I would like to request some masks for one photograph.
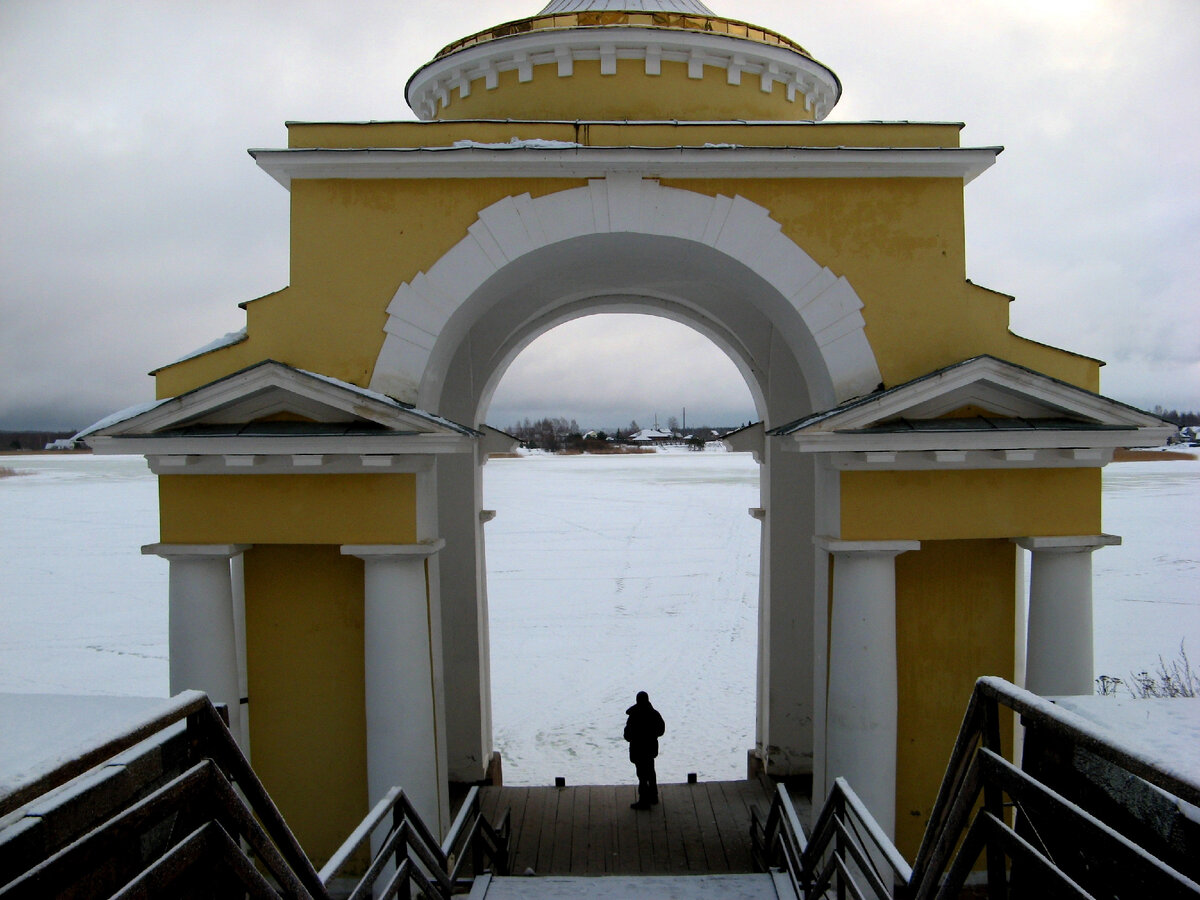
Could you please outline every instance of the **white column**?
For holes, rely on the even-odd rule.
[[[450,827],[440,642],[440,607],[426,577],[426,560],[443,547],[443,540],[410,545],[344,545],[340,552],[365,560],[364,630],[365,700],[367,734],[368,806],[372,806],[393,786],[401,786],[429,828],[440,836]]]
[[[169,690],[172,695],[190,689],[205,691],[214,704],[226,703],[229,713],[230,732],[245,750],[247,743],[241,721],[241,695],[239,685],[238,646],[230,560],[249,549],[248,545],[224,544],[200,545],[153,544],[142,547],[143,554],[159,556],[169,561]]]
[[[894,558],[901,553],[920,548],[917,541],[844,541],[818,537],[818,545],[834,556],[824,771],[827,789],[836,777],[845,777],[889,836],[894,838],[895,822],[897,714],[897,666]]]
[[[1091,553],[1101,547],[1120,544],[1121,538],[1109,535],[1017,538],[1019,546],[1031,551],[1030,582],[1025,681],[1026,689],[1044,696],[1069,695],[1091,695],[1094,691],[1093,649],[1092,571]]]

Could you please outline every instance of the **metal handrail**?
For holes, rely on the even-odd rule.
[[[1009,875],[1006,860],[1013,860],[1014,870],[1022,867],[1065,896],[1089,897],[1088,888],[1073,879],[1064,859],[1055,860],[1029,823],[1053,821],[1060,835],[1069,835],[1093,862],[1107,862],[1123,871],[1122,879],[1138,886],[1139,896],[1200,898],[1200,885],[1028,771],[1042,761],[1037,751],[1031,751],[1029,734],[1052,736],[1075,753],[1081,750],[1186,802],[1200,805],[1200,786],[1170,766],[1158,765],[1086,720],[1000,678],[986,677],[977,680],[913,868],[911,885],[905,896],[914,900],[955,896],[982,852],[987,854],[989,896],[1007,896]],[[1000,738],[999,709],[1003,706],[1020,715],[1027,731],[1025,768],[1018,768],[1003,757]],[[1006,820],[1006,805],[1016,810],[1016,827]],[[974,812],[982,794],[984,808]]]
[[[892,897],[895,885],[907,886],[912,870],[845,779],[837,778],[810,834],[806,834],[784,785],[778,784],[766,821],[760,821],[757,811],[752,812],[752,848],[760,866],[778,865],[786,871],[798,897],[822,897],[829,888],[837,889],[839,897],[847,889],[855,897],[873,896],[879,900]],[[860,878],[866,882],[865,888],[859,884]]]
[[[1113,767],[1104,777],[1144,781],[1169,797],[1200,806],[1200,784],[1176,767],[1154,761],[1075,714],[999,678],[986,677],[976,683],[915,862],[911,869],[845,780],[838,777],[809,834],[805,833],[782,785],[778,787],[765,823],[752,814],[752,843],[760,866],[783,864],[799,898],[824,898],[830,891],[841,897],[914,900],[950,900],[958,895],[982,854],[986,856],[989,897],[1023,896],[1033,888],[1041,895],[1089,898],[1097,891],[1108,897],[1200,898],[1200,867],[1176,843],[1121,832],[1120,817],[1111,824],[1068,792],[1089,792],[1053,768],[1080,755]],[[1004,758],[1001,745],[1000,707],[1019,713],[1026,728],[1025,763],[1021,769]]]
[[[10,813],[178,725],[185,724],[172,739],[182,751],[180,766],[131,804],[93,810],[94,822],[46,858],[30,860],[28,868],[1,879],[0,894],[7,898],[56,896],[100,866],[119,896],[143,896],[147,886],[173,883],[190,872],[197,877],[214,878],[212,859],[238,883],[238,890],[261,896],[262,878],[252,858],[283,896],[305,900],[330,900],[328,885],[389,816],[391,820],[382,848],[352,896],[367,897],[392,859],[397,867],[377,896],[395,896],[414,884],[430,896],[449,897],[459,885],[464,859],[451,860],[452,853],[470,854],[477,875],[488,860],[498,874],[508,874],[509,819],[507,813],[497,830],[480,813],[478,789],[472,789],[445,841],[439,844],[399,787],[388,791],[319,872],[313,866],[205,693],[189,690],[166,703],[159,713],[115,734],[84,753],[0,798],[0,811]],[[160,854],[131,853],[128,864],[113,865],[113,856],[142,833],[173,817],[175,835],[162,841]]]
[[[458,885],[467,857],[465,851],[470,850],[475,875],[483,871],[485,855],[499,874],[508,874],[508,812],[497,829],[481,815],[478,787],[472,787],[444,840],[439,844],[403,791],[395,786],[377,804],[330,858],[318,875],[326,887],[335,879],[376,830],[390,819],[392,823],[370,865],[350,896],[369,897],[390,862],[398,867],[378,896],[385,897],[400,891],[413,879],[431,896],[449,897]]]

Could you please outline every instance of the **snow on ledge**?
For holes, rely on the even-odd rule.
[[[5,797],[102,744],[119,736],[170,707],[174,701],[164,698],[30,694],[0,694],[0,798]]]
[[[233,332],[228,333],[195,350],[188,353],[168,365],[175,365],[220,349],[242,342],[248,338],[248,330],[244,327]]]
[[[455,141],[452,146],[456,149],[479,149],[500,150],[523,149],[579,149],[582,145],[576,142],[541,139],[528,139],[524,140],[514,137],[508,142],[481,142],[470,140],[463,140]]]

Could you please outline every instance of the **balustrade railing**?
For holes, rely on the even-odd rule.
[[[752,838],[759,865],[785,868],[800,898],[899,898],[903,900],[948,900],[959,897],[983,859],[989,900],[1017,897],[1130,898],[1200,898],[1200,784],[1187,771],[1149,758],[1085,720],[997,677],[977,681],[915,862],[910,868],[847,783],[838,778],[809,835],[796,815],[784,787],[779,786],[766,820],[752,819]],[[1003,755],[1001,709],[1016,712],[1025,731],[1022,765],[1017,767]]]

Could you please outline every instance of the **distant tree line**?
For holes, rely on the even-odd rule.
[[[50,443],[56,440],[72,438],[77,431],[0,431],[0,451],[41,451]]]
[[[614,445],[629,445],[634,435],[643,430],[636,420],[631,420],[627,427],[614,429],[610,432],[596,429],[582,429],[575,420],[562,417],[547,417],[535,421],[525,418],[523,422],[508,426],[505,431],[519,440],[524,447],[555,452],[565,451],[598,452],[609,449]],[[665,429],[690,446],[700,449],[704,443],[718,438],[738,426],[717,428],[706,425],[681,431],[677,420],[671,416]]]
[[[1174,409],[1170,410],[1165,409],[1161,406],[1156,405],[1153,411],[1156,416],[1180,427],[1194,427],[1200,425],[1200,412],[1190,411],[1184,413]]]

